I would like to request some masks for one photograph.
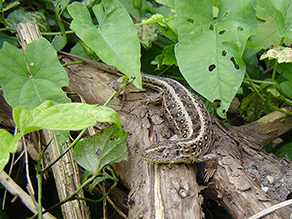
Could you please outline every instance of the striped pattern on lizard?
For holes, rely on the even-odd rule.
[[[166,140],[155,143],[145,150],[142,155],[143,159],[150,162],[159,163],[183,163],[204,162],[215,158],[212,156],[205,155],[210,148],[211,142],[211,134],[212,130],[211,123],[211,118],[203,102],[195,95],[178,82],[169,78],[160,77],[142,73],[142,80],[143,86],[150,88],[159,92],[162,98],[162,104],[168,121],[170,122],[179,138],[178,140]],[[121,76],[124,76],[119,70],[114,67],[75,55],[63,52],[59,52],[61,53],[83,61],[105,71]]]
[[[202,156],[209,150],[211,142],[211,119],[209,114],[202,101],[195,95],[178,82],[169,78],[159,77],[146,74],[142,74],[142,79],[143,85],[150,88],[161,92],[162,98],[162,104],[167,118],[173,127],[176,133],[181,138],[177,140],[167,140],[155,143],[144,151],[142,155],[143,158],[148,161],[158,163],[182,163],[203,162],[210,159],[206,159]]]

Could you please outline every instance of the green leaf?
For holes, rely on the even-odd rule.
[[[268,88],[267,87],[267,91],[266,89],[267,93],[271,93],[274,97],[278,97],[280,99],[281,94],[280,93],[276,88],[277,87],[272,86]]]
[[[275,23],[269,18],[264,18],[264,21],[258,20],[258,24],[257,33],[254,37],[250,38],[252,39],[252,43],[257,44],[259,48],[257,48],[257,49],[254,53],[261,50],[262,49],[266,49],[271,45],[276,44],[280,44],[282,39],[282,38],[278,36],[277,31],[277,27]],[[292,39],[286,38],[285,37],[284,42],[287,45],[291,45],[292,43]],[[257,15],[258,17],[258,12]]]
[[[24,131],[27,126],[31,123],[33,119],[31,114],[29,110],[22,108],[18,106],[16,106],[13,110],[13,118],[15,122],[18,129],[22,132]]]
[[[106,129],[105,129],[100,133],[98,133],[90,137],[88,137],[86,141],[80,141],[74,148],[73,157],[77,163],[85,169],[90,172],[94,175],[98,175],[100,171],[105,165],[121,161],[127,159],[127,147],[126,138],[130,133],[124,133],[121,137],[118,131],[119,131],[117,126],[112,126]]]
[[[97,177],[90,185],[88,189],[88,190],[92,196],[93,194],[94,196],[93,192],[92,192],[96,185],[103,181],[107,179],[109,179],[109,177]]]
[[[292,99],[292,81],[287,81],[289,80],[282,82],[279,84],[279,86],[281,89],[281,90],[288,98]]]
[[[156,0],[157,3],[162,4],[166,6],[171,8],[175,8],[175,0]]]
[[[60,35],[57,35],[53,38],[52,45],[55,49],[55,50],[60,51],[65,46],[67,42],[66,38],[64,38],[64,37]]]
[[[158,69],[161,65],[167,65],[171,66],[173,65],[177,66],[177,62],[174,53],[174,44],[172,44],[170,45],[165,47],[163,50],[162,54],[157,56],[155,59],[158,65]]]
[[[257,0],[255,1],[256,9],[262,11],[262,13],[266,15],[266,16],[274,21],[277,27],[277,32],[279,37],[285,37],[292,38],[291,18],[292,10],[292,6],[291,1],[283,0]]]
[[[0,49],[1,49],[4,43],[5,42],[6,42],[14,46],[17,46],[18,44],[17,37],[7,36],[9,35],[2,33],[4,32],[0,32]]]
[[[218,116],[225,117],[225,113],[229,107],[231,102],[240,86],[245,72],[245,65],[242,59],[242,56],[248,37],[256,33],[256,18],[252,0],[241,1],[225,0],[220,1],[218,15],[216,19],[213,18],[213,6],[212,1],[190,0],[181,1],[177,0],[175,9],[177,13],[176,22],[179,37],[179,41],[175,48],[175,53],[179,67],[183,75],[192,88],[210,101],[221,100],[220,106],[217,110]]]
[[[1,11],[0,9],[1,12],[5,12],[13,8],[14,7],[18,6],[20,3],[21,2],[16,1],[3,8],[1,9],[0,7]]]
[[[277,31],[275,23],[270,19],[267,18],[264,22],[258,22],[258,26],[257,33],[253,39],[252,37],[252,42],[259,45],[263,46],[264,48],[268,48],[270,45],[275,44],[279,44],[281,40],[281,38],[277,35]]]
[[[51,101],[47,101],[43,103],[37,107],[30,111],[30,113],[32,116],[34,118],[42,112],[52,106],[53,106],[53,102]]]
[[[8,162],[10,153],[15,153],[15,152],[17,148],[17,142],[21,137],[22,136],[21,133],[19,133],[15,136],[14,137],[8,132],[2,129],[0,129],[0,173],[1,173],[7,163]]]
[[[0,171],[1,173],[3,169],[7,163],[9,158],[9,154],[11,150],[10,151],[7,147],[12,139],[13,137],[10,133],[5,130],[1,129],[0,130]]]
[[[86,53],[84,48],[80,42],[78,42],[75,44],[76,45],[72,47],[70,51],[71,54],[73,54],[84,57],[88,59],[90,59],[94,60],[94,57],[92,56],[90,56]]]
[[[244,61],[246,65],[247,66],[246,71],[251,78],[259,80],[261,76],[261,74],[259,66],[259,62],[258,57],[256,53],[251,56],[247,58],[246,55],[245,57],[246,52],[243,57]]]
[[[120,3],[125,7],[129,14],[133,15],[134,16],[138,17],[140,16],[139,9],[135,8],[134,7],[132,3],[132,0],[131,1],[127,0],[119,0]]]
[[[118,114],[112,109],[107,107],[101,106],[92,105],[80,103],[69,103],[65,104],[60,104],[50,107],[43,111],[33,118],[30,124],[26,127],[25,132],[26,133],[41,129],[62,130],[80,130],[92,126],[96,125],[96,121],[103,122],[114,122],[122,131],[122,127],[119,118]]]
[[[282,144],[282,147],[276,151],[274,152],[277,157],[281,158],[285,156],[285,155],[289,157],[291,160],[292,158],[292,143],[291,141],[285,144]]]
[[[51,101],[47,101],[38,107],[33,110],[29,111],[18,106],[14,108],[13,113],[14,120],[16,124],[20,131],[26,134],[30,132],[42,129],[61,130],[79,130],[87,128],[91,126],[96,125],[96,121],[103,122],[112,122],[117,124],[115,125],[119,128],[121,136],[123,132],[121,124],[117,112],[110,108],[102,106],[99,106],[81,103],[72,103],[60,104],[53,106]]]
[[[280,137],[283,141],[280,143],[276,145],[273,145],[271,152],[273,152],[277,157],[281,158],[285,156],[285,155],[292,159],[292,148],[291,135],[291,131],[280,136]]]
[[[60,87],[68,86],[69,82],[66,72],[58,60],[56,52],[49,42],[45,38],[41,38],[28,44],[25,51],[25,58],[18,49],[5,42],[3,47],[0,51],[0,80],[3,90],[5,99],[12,108],[19,106],[26,109],[32,109],[44,102],[48,100],[52,100],[54,104],[69,102],[70,101]]]
[[[135,76],[136,80],[133,82],[136,87],[141,88],[142,86],[140,70],[140,46],[137,32],[129,15],[121,3],[115,0],[103,0],[100,4],[93,6],[92,10],[99,24],[99,28],[96,28],[92,21],[89,11],[80,3],[75,2],[68,6],[68,10],[73,19],[71,23],[70,28],[75,31],[76,35],[101,58],[101,60],[110,65],[117,67],[122,72],[130,78]]]
[[[160,29],[163,33],[164,34],[170,38],[174,39],[176,41],[178,40],[178,36],[177,29],[175,27],[175,15],[172,16],[168,19],[165,20],[166,22],[165,26],[164,24],[160,22],[159,25],[160,23]]]
[[[132,0],[132,4],[134,8],[138,9],[142,8],[142,0]]]
[[[288,80],[292,82],[292,64],[290,63],[282,63],[284,64],[279,64],[277,67],[277,72],[279,72],[280,73],[282,77],[279,77],[279,78],[281,81],[283,76],[284,80]],[[280,80],[279,82],[281,82]],[[292,87],[291,88],[292,90]]]
[[[46,20],[46,17],[43,12],[28,12],[24,10],[25,9],[21,7],[21,8],[14,10],[9,14],[7,19],[6,20],[6,21],[9,25],[10,28],[12,28],[16,29],[18,24],[21,23],[26,23],[37,24],[41,32],[50,32],[50,28]]]

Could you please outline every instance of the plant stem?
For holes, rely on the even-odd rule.
[[[285,38],[286,37],[282,37],[279,45],[283,45]]]
[[[249,82],[252,82],[260,84],[266,84],[275,85],[276,83],[277,82],[269,81],[263,81],[249,78],[245,78],[243,79]]]
[[[168,67],[161,71],[157,76],[161,76],[162,75],[171,68],[172,68],[172,66],[168,66]]]
[[[260,93],[253,83],[253,82],[250,81],[250,84],[252,88],[262,100],[264,104],[265,104],[269,107],[273,109],[281,112],[288,115],[292,116],[292,113],[279,108],[273,105],[268,102],[266,102],[266,101],[262,95]],[[246,71],[246,76],[249,80],[250,78],[249,76]]]
[[[4,13],[2,11],[0,15],[0,21],[6,26],[4,27],[8,27],[9,26],[4,17]],[[0,11],[2,9],[2,5],[1,4],[0,6]],[[2,4],[2,0],[0,0],[1,3]]]
[[[38,173],[37,174],[37,178],[38,194],[38,218],[41,219],[42,219],[42,201],[41,203],[42,197],[42,175]]]
[[[114,182],[114,183],[110,188],[106,194],[101,198],[97,200],[93,200],[88,198],[76,197],[77,200],[83,200],[95,203],[103,201],[113,189],[117,186],[118,181],[117,178]]]
[[[62,34],[61,34],[64,39],[65,43],[66,41],[65,45],[67,42],[67,37],[66,33],[65,28],[61,20],[61,17],[60,16],[58,7],[55,7],[55,15],[57,19],[58,25],[59,23],[59,27],[60,29]]]
[[[62,32],[41,32],[42,35],[45,36],[60,35],[64,33]],[[72,34],[75,32],[71,30],[68,30],[64,32],[67,34]]]
[[[276,73],[277,68],[278,64],[278,62],[276,59],[275,62],[273,69],[272,78],[271,77],[272,81],[275,81]]]
[[[44,214],[50,211],[55,208],[60,206],[68,201],[73,199],[80,191],[81,190],[89,183],[95,179],[96,175],[91,176],[88,180],[87,180],[72,194],[65,199],[49,208],[42,212],[42,214]],[[37,217],[40,214],[35,214],[35,215],[29,218],[29,219],[33,219]]]
[[[53,165],[67,153],[70,149],[74,147],[83,135],[87,129],[83,129],[71,144],[57,159],[49,164],[39,172],[42,173],[43,173],[50,168],[51,168],[52,164]]]
[[[256,87],[254,85],[252,81],[249,82],[251,83],[249,83],[254,91],[254,93],[255,91],[260,98],[261,98],[264,103],[265,103],[265,99],[264,98],[260,93]],[[245,75],[246,74],[247,79],[250,79],[249,75],[248,75],[246,71]]]
[[[75,62],[66,63],[62,65],[64,67],[76,64],[82,64],[85,62],[81,61],[73,61]]]
[[[152,42],[153,46],[155,46],[160,49],[162,50],[166,47],[162,45],[161,44],[156,42]]]
[[[103,105],[103,106],[107,106],[110,102],[120,91],[121,90],[125,87],[130,83],[132,83],[134,79],[130,79],[129,81],[124,81],[120,86],[118,90],[113,93]],[[125,75],[124,77],[126,77]]]
[[[4,27],[6,28],[0,28],[0,32],[5,31],[10,31],[8,30],[12,31],[16,31],[16,29],[8,27]],[[0,18],[0,20],[1,20],[1,19]]]
[[[51,142],[42,150],[41,151],[41,147],[39,147],[40,151],[39,158],[38,156],[38,161],[36,167],[36,174],[38,190],[38,218],[41,219],[42,219],[42,201],[41,203],[42,197],[42,180],[41,167],[41,163],[44,153],[48,146]]]

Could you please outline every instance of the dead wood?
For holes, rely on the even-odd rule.
[[[129,218],[202,218],[203,214],[200,206],[203,200],[201,194],[202,187],[196,183],[197,165],[187,165],[181,164],[172,166],[148,163],[141,159],[142,150],[155,142],[168,138],[173,135],[168,123],[164,118],[161,106],[144,105],[145,95],[151,95],[152,91],[142,92],[132,92],[138,90],[132,86],[126,88],[124,99],[120,96],[113,99],[109,106],[113,108],[118,112],[125,131],[132,133],[127,139],[128,145],[129,158],[127,162],[123,162],[114,165],[116,174],[120,176],[122,182],[130,191],[128,196],[129,210]],[[214,145],[212,152],[218,154],[218,169],[203,192],[209,198],[215,200],[227,210],[233,218],[246,218],[274,204],[285,200],[292,187],[291,181],[292,169],[290,161],[286,159],[279,159],[256,148],[261,148],[280,134],[291,129],[291,117],[282,114],[280,120],[270,120],[266,124],[261,120],[246,126],[228,129],[217,123],[213,124],[214,134]],[[68,91],[78,93],[89,103],[103,104],[113,91],[107,84],[116,78],[115,76],[101,71],[87,64],[80,64],[66,67],[70,80]],[[288,208],[284,208],[265,218],[287,218],[292,211]],[[207,164],[199,164],[203,171],[207,170]],[[62,62],[71,62],[67,58],[63,58]],[[265,193],[263,189],[268,188]]]
[[[134,86],[130,86],[125,91],[126,95],[114,98],[110,106],[118,111],[125,131],[132,133],[127,139],[129,146],[129,160],[113,165],[122,182],[130,191],[127,198],[124,193],[117,193],[113,191],[111,195],[112,199],[118,198],[116,202],[124,202],[115,205],[120,206],[125,213],[128,202],[129,218],[143,217],[148,218],[201,218],[203,214],[201,208],[203,200],[201,193],[207,198],[216,201],[228,211],[233,218],[246,218],[277,203],[284,201],[291,192],[292,184],[291,180],[292,172],[292,165],[289,159],[279,159],[261,150],[265,145],[281,134],[291,129],[292,124],[291,117],[278,112],[274,112],[253,123],[244,126],[227,128],[217,122],[213,123],[214,143],[211,153],[217,154],[218,158],[217,171],[208,183],[204,185],[201,180],[199,186],[197,182],[203,172],[207,171],[208,164],[190,165],[183,164],[170,166],[166,165],[151,164],[141,159],[141,154],[144,148],[156,141],[162,140],[174,135],[163,115],[163,111],[160,106],[146,105],[144,101],[146,95],[153,95],[153,91],[138,91]],[[81,64],[66,67],[70,80],[70,86],[66,90],[70,92],[71,96],[80,95],[89,103],[96,103],[103,104],[114,91],[107,84],[117,78],[113,75],[103,72],[89,65]],[[0,121],[4,127],[12,128],[11,112],[2,108]],[[264,218],[289,218],[292,212],[291,208],[284,208]],[[71,59],[63,58],[62,62],[71,62]]]
[[[263,151],[250,148],[247,143],[249,136],[245,135],[245,131],[250,132],[246,126],[237,127],[236,132],[232,129],[226,132],[233,135],[228,135],[218,126],[214,124],[213,128],[218,136],[212,149],[212,153],[218,154],[218,163],[217,170],[212,179],[208,184],[208,188],[204,191],[208,198],[215,200],[219,203],[224,206],[233,218],[246,218],[279,202],[285,201],[292,188],[291,180],[292,172],[292,168],[291,161],[287,159],[279,159],[274,156]],[[285,208],[265,218],[289,218],[289,215],[292,213],[291,208]],[[243,140],[242,136],[245,136]]]
[[[66,198],[71,194],[81,185],[80,180],[77,163],[73,159],[72,151],[68,153],[66,153],[62,160],[58,161],[57,163],[52,166],[53,173],[57,189],[58,194],[60,201],[64,200]],[[87,206],[86,202],[82,200],[73,200],[68,202],[61,206],[64,219],[65,218],[90,218],[90,215]],[[23,51],[25,51],[26,45],[31,42],[40,38],[41,34],[37,26],[29,23],[26,24],[20,23],[17,29],[17,36]],[[60,153],[58,145],[55,136],[54,132],[49,130],[44,130],[45,140],[48,145],[50,141],[51,144],[48,150],[47,157],[53,161],[59,157]],[[84,198],[83,190],[77,196]]]

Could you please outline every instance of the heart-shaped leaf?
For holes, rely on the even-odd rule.
[[[221,1],[218,7],[218,14],[213,15],[213,6],[212,1],[191,0],[177,1],[175,5],[176,14],[176,26],[178,31],[179,41],[175,48],[175,53],[180,70],[191,87],[210,101],[222,100],[217,112],[221,117],[225,117],[225,113],[241,84],[245,71],[245,65],[242,59],[242,56],[248,37],[256,33],[257,22],[252,0],[240,1],[227,0]]]
[[[81,141],[74,147],[74,151],[73,156],[77,163],[85,169],[90,172],[94,175],[98,175],[100,171],[105,165],[121,161],[127,159],[127,144],[125,140],[129,133],[125,133],[121,136],[120,136],[118,127],[115,125],[105,129],[100,133],[98,133],[90,137],[88,137],[86,141]]]
[[[136,29],[127,11],[119,1],[113,0],[102,0],[99,4],[92,7],[92,10],[100,26],[96,27],[93,23],[89,12],[85,6],[79,2],[75,2],[68,6],[68,11],[74,20],[71,23],[70,28],[75,31],[76,35],[101,58],[101,60],[110,65],[117,67],[122,72],[130,78],[135,77],[134,85],[141,89],[142,86],[140,68],[140,45]]]
[[[58,60],[56,52],[49,42],[45,38],[41,38],[28,44],[25,51],[25,56],[16,48],[5,42],[3,47],[0,51],[0,83],[1,83],[5,99],[12,108],[19,106],[25,109],[32,109],[38,106],[42,103],[48,100],[52,100],[54,104],[70,102],[65,93],[60,88],[69,85],[69,80],[66,72]]]

